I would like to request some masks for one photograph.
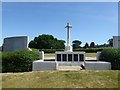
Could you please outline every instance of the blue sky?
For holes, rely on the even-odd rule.
[[[66,2],[60,3],[56,2],[45,2],[47,3],[41,2],[32,3],[26,2],[21,3],[19,2],[14,3],[12,2],[4,2],[2,5],[2,36],[3,38],[15,36],[22,36],[26,35],[29,37],[29,41],[33,39],[37,36],[43,34],[50,34],[59,39],[65,40],[66,42],[66,30],[65,26],[68,21],[72,26],[71,33],[71,42],[74,40],[78,40],[82,41],[82,46],[87,42],[89,43],[93,41],[97,44],[101,44],[106,43],[108,39],[112,38],[112,36],[114,36],[118,35],[118,3],[116,2],[102,2],[104,3],[98,2],[75,2],[77,3],[69,2],[64,3]],[[2,45],[2,43],[4,41],[0,41]]]

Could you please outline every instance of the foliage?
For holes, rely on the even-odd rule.
[[[105,43],[100,45],[97,44],[95,47],[98,48],[102,48],[109,47],[109,45]]]
[[[108,46],[112,47],[113,45],[113,38],[109,39],[107,42],[108,42]]]
[[[76,49],[81,47],[79,46],[83,43],[82,42],[78,40],[74,40],[72,43],[73,49]]]
[[[64,49],[39,49],[39,51],[44,51],[44,53],[55,53],[57,51],[64,51]]]
[[[21,51],[11,52],[6,52],[2,53],[2,72],[18,72],[31,71],[32,69],[32,63],[34,60],[38,60],[39,58],[39,53],[34,51],[24,50],[19,50]]]
[[[95,53],[99,51],[102,51],[104,49],[100,48],[89,48],[83,49],[85,48],[81,48],[79,49],[74,49],[74,51],[85,51],[87,53]]]
[[[63,40],[59,40],[56,38],[55,38],[51,35],[45,34],[41,34],[43,35],[39,35],[39,36],[34,38],[34,40],[30,41],[29,46],[30,48],[43,49],[63,49],[65,47],[64,43],[66,42]]]
[[[111,68],[114,70],[120,70],[120,49],[116,49],[110,48],[112,49],[105,49],[101,52],[100,59],[102,61],[112,62],[111,63]]]
[[[90,43],[90,48],[95,48],[95,43],[93,42]]]
[[[85,46],[82,48],[89,48],[89,44],[86,42]]]

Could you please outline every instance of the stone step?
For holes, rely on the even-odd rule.
[[[58,66],[58,70],[80,70],[80,66]]]

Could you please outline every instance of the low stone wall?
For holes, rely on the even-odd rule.
[[[54,70],[80,70],[81,69],[81,65],[85,66],[85,70],[111,70],[111,63],[107,62],[97,61],[92,61],[78,62],[64,62],[52,61],[48,61],[38,60],[33,62],[33,66],[32,70],[35,71],[39,71]]]
[[[35,71],[44,70],[42,71],[49,70],[56,70],[58,66],[57,67],[57,62],[53,61],[49,61],[37,60],[38,61],[34,61],[33,64],[32,70]]]
[[[85,69],[88,70],[111,70],[111,63],[109,62],[95,61],[86,61],[85,64]]]

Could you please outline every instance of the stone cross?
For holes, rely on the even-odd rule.
[[[70,28],[71,28],[73,27],[69,25],[71,24],[67,23],[67,26],[64,28],[67,28],[67,46],[70,46]]]

